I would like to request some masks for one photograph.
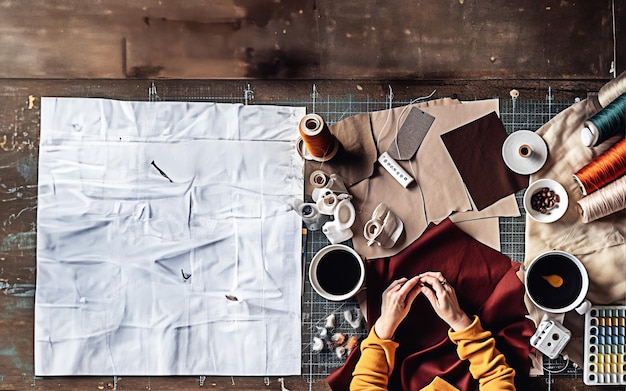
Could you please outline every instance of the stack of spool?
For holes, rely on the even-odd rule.
[[[623,138],[574,174],[574,178],[578,184],[584,197],[578,201],[578,207],[583,222],[587,223],[626,209],[626,139]],[[606,105],[603,109],[586,121],[584,127],[581,131],[581,142],[588,147],[595,147],[619,135],[624,135],[626,123],[626,94],[622,94],[609,101],[603,101]]]

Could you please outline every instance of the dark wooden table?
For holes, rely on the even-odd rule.
[[[570,101],[596,91],[610,78],[611,61],[616,60],[618,74],[625,69],[626,53],[621,49],[626,32],[623,20],[626,4],[619,0],[522,2],[509,0],[497,3],[466,0],[399,0],[385,3],[378,0],[345,1],[317,0],[283,2],[272,0],[191,0],[182,2],[155,0],[124,0],[2,1],[0,16],[0,390],[49,389],[189,389],[204,388],[237,390],[282,389],[277,379],[249,378],[210,377],[203,380],[197,377],[165,378],[33,378],[33,315],[36,266],[37,172],[41,96],[100,97],[131,100],[147,100],[151,78],[157,80],[159,92],[165,96],[195,95],[199,85],[208,97],[242,96],[250,84],[256,104],[292,100],[309,101],[313,83],[321,94],[386,101],[390,86],[398,102],[426,95],[436,88],[436,95],[472,99],[507,97],[513,88],[519,91],[521,99],[545,100],[549,87],[557,100]],[[289,390],[328,389],[324,378],[310,384],[302,377],[290,377],[284,381]],[[587,390],[580,380],[557,380],[550,387],[555,390]],[[548,389],[544,379],[535,379],[533,389]]]

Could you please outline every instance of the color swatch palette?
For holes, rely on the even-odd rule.
[[[626,306],[594,306],[585,316],[585,334],[584,383],[588,385],[626,385]]]

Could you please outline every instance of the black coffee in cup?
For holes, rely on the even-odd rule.
[[[340,296],[351,292],[359,283],[361,276],[361,271],[360,260],[356,259],[352,253],[342,249],[335,249],[323,255],[320,260],[315,272],[318,283],[322,289],[332,295]]]
[[[527,277],[527,289],[529,294],[537,304],[548,309],[556,310],[568,307],[577,301],[583,288],[583,276],[580,269],[569,257],[559,254],[552,253],[537,259],[532,265]],[[557,287],[550,284],[548,277],[554,275],[562,277],[562,284]]]

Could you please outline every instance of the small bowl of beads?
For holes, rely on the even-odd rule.
[[[561,184],[551,179],[539,179],[529,185],[524,195],[524,207],[528,215],[535,220],[539,222],[546,223],[554,222],[561,218],[566,212],[568,205],[568,194]]]

